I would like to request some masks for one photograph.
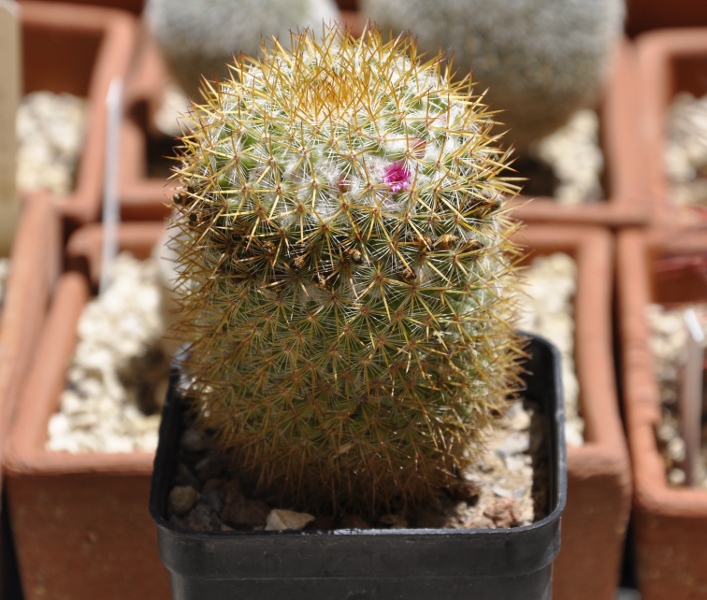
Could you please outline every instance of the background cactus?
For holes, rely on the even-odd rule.
[[[184,187],[173,197],[178,213],[174,238],[185,296],[179,338],[191,344],[190,373],[200,425],[214,429],[219,440],[264,487],[279,492],[290,506],[315,510],[325,505],[371,512],[377,507],[399,505],[409,508],[425,502],[479,454],[486,428],[499,417],[518,384],[521,343],[509,322],[515,276],[510,265],[515,249],[506,237],[513,225],[505,215],[503,195],[511,190],[501,177],[505,156],[489,133],[494,123],[479,98],[471,98],[469,80],[453,84],[437,58],[420,65],[410,37],[383,44],[377,32],[366,31],[359,41],[332,30],[319,45],[310,33],[294,38],[291,52],[278,46],[265,52],[261,62],[249,58],[235,64],[231,81],[204,90],[207,103],[193,108],[200,124],[182,140],[184,152],[178,172]]]
[[[145,11],[146,21],[171,71],[186,94],[196,99],[202,74],[211,80],[216,75],[220,80],[228,76],[227,62],[231,62],[234,54],[243,53],[255,56],[264,37],[280,36],[285,44],[289,40],[289,31],[309,26],[320,32],[323,24],[331,24],[340,18],[334,0],[148,0]]]
[[[361,0],[363,14],[383,30],[395,33],[410,31],[417,38],[420,51],[434,55],[441,49],[454,52],[454,66],[462,77],[470,71],[482,90],[488,88],[487,100],[491,108],[504,110],[498,118],[511,129],[505,139],[513,144],[521,154],[526,154],[532,141],[549,134],[563,125],[574,112],[597,102],[610,67],[612,51],[621,34],[624,12],[624,0]]]

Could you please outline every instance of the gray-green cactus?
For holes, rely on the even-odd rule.
[[[339,19],[339,13],[334,0],[148,0],[145,11],[147,24],[161,48],[164,57],[171,71],[187,95],[196,100],[201,76],[223,79],[228,77],[227,63],[231,61],[234,54],[242,53],[253,55],[257,52],[264,38],[279,37],[283,45],[289,44],[291,30],[309,27],[321,33],[323,25],[330,25]]]
[[[183,140],[184,154],[177,172],[184,187],[173,197],[178,214],[174,239],[185,297],[178,338],[192,345],[187,371],[192,378],[199,423],[216,431],[221,446],[234,450],[242,467],[254,474],[261,485],[281,493],[292,506],[350,508],[371,512],[382,505],[423,503],[479,455],[486,427],[493,424],[518,386],[520,342],[510,323],[516,277],[511,265],[515,248],[506,235],[514,228],[503,207],[509,187],[502,178],[506,154],[496,147],[492,118],[478,98],[471,98],[469,80],[453,83],[437,59],[421,65],[409,37],[383,44],[379,33],[367,31],[359,41],[333,30],[319,44],[310,33],[297,37],[291,52],[276,46],[259,61],[237,61],[231,81],[205,91],[206,104],[195,107],[199,123]]]
[[[576,110],[590,106],[597,101],[610,66],[612,52],[621,33],[624,13],[624,0],[361,0],[363,13],[385,32],[391,29],[394,34],[409,31],[417,38],[420,51],[435,55],[440,49],[454,53],[454,66],[462,77],[470,71],[481,89],[488,87],[487,100],[492,108],[504,111],[497,117],[511,129],[505,140],[512,143],[520,153],[525,153],[531,142],[548,134],[563,125]]]

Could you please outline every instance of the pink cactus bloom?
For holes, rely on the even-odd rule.
[[[385,168],[383,179],[384,182],[389,185],[390,191],[395,194],[408,189],[411,178],[411,174],[404,162],[394,161],[393,163]]]

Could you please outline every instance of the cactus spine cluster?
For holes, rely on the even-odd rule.
[[[175,195],[178,263],[185,294],[179,337],[192,345],[188,366],[201,425],[215,430],[222,447],[231,449],[263,488],[280,491],[285,502],[300,508],[354,508],[367,513],[385,506],[423,504],[479,454],[485,431],[499,416],[519,384],[521,342],[509,323],[515,279],[512,265],[515,248],[506,236],[514,226],[505,213],[503,195],[512,190],[502,177],[505,156],[490,133],[494,121],[479,98],[470,96],[471,81],[453,83],[436,58],[421,64],[411,37],[383,43],[379,32],[368,30],[357,40],[334,29],[320,43],[308,32],[293,37],[290,51],[276,44],[259,59],[239,59],[228,82],[203,88],[205,103],[193,107],[198,125],[184,136],[182,163],[176,170],[184,187]]]
[[[146,21],[161,50],[170,70],[186,94],[192,98],[197,98],[201,77],[223,79],[228,77],[227,63],[231,62],[234,54],[243,53],[254,56],[258,51],[263,39],[278,36],[289,39],[289,31],[305,27],[312,27],[321,32],[322,23],[331,24],[339,19],[339,13],[334,0],[148,0],[145,11]]]
[[[610,67],[612,54],[621,35],[625,0],[362,0],[362,12],[384,31],[402,32],[409,31],[417,37],[420,50],[434,55],[441,48],[454,53],[454,64],[463,75],[471,70],[482,89],[488,87],[487,100],[492,108],[503,110],[500,119],[511,129],[506,137],[522,155],[528,151],[532,142],[551,133],[566,123],[570,116],[579,109],[591,107],[597,102]]]

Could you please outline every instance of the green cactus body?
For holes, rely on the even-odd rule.
[[[309,33],[294,37],[291,51],[275,46],[259,60],[245,59],[235,64],[230,82],[204,90],[206,104],[193,108],[200,124],[183,138],[184,154],[178,173],[185,188],[175,196],[178,232],[175,237],[185,298],[179,338],[191,344],[190,373],[200,424],[215,430],[222,446],[234,450],[240,464],[257,478],[261,487],[281,492],[284,501],[300,508],[354,508],[366,513],[382,507],[421,505],[479,454],[485,430],[502,413],[508,398],[518,387],[521,343],[509,324],[515,275],[510,265],[515,249],[506,237],[513,225],[503,210],[504,194],[511,190],[501,177],[505,156],[488,132],[494,123],[479,99],[469,96],[470,82],[452,83],[448,74],[440,72],[440,58],[420,65],[409,37],[383,45],[379,33],[368,31],[358,41],[333,29],[320,44]]]
[[[171,71],[186,94],[192,98],[197,98],[201,77],[222,79],[228,77],[227,63],[231,62],[234,54],[241,53],[256,55],[263,39],[278,36],[289,40],[289,31],[304,27],[311,27],[320,32],[323,24],[331,25],[341,17],[334,0],[148,0],[145,11],[146,21]]]
[[[434,55],[441,48],[454,53],[454,66],[464,76],[471,70],[478,84],[488,89],[487,100],[492,108],[502,110],[500,119],[511,129],[506,137],[521,154],[525,154],[533,141],[548,135],[566,123],[570,116],[579,109],[590,107],[597,102],[610,67],[610,59],[622,32],[625,0],[362,0],[362,12],[384,31],[400,32],[409,31],[417,38],[420,50]]]

